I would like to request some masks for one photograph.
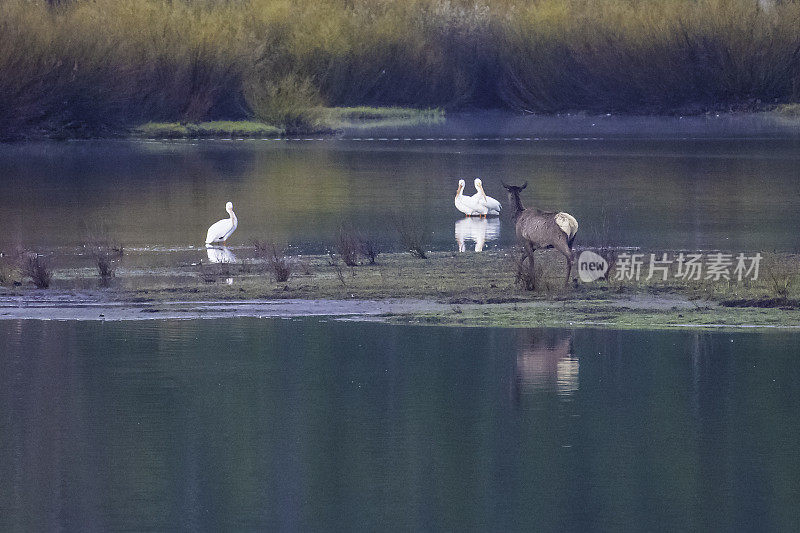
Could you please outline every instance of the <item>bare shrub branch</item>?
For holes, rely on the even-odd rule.
[[[20,267],[23,275],[30,278],[37,288],[44,289],[49,288],[52,278],[52,271],[47,258],[35,252],[27,252],[21,255],[21,263]]]
[[[6,255],[0,252],[0,286],[6,285],[12,282],[13,274],[13,269],[6,259]]]
[[[609,282],[612,278],[611,274],[615,269],[619,253],[618,242],[615,230],[619,225],[617,217],[611,218],[604,208],[601,212],[601,221],[594,229],[593,239],[595,244],[597,253],[606,260],[608,267],[605,278]]]
[[[780,257],[776,254],[766,254],[762,262],[761,270],[763,274],[763,278],[774,296],[781,298],[787,298],[794,281],[797,270],[797,267],[788,260]]]
[[[357,235],[342,228],[336,238],[335,247],[337,252],[342,261],[348,266],[352,267],[358,265],[358,257],[360,246],[360,241]]]
[[[336,256],[334,253],[329,251],[329,265],[333,268],[337,278],[344,287],[346,287],[346,283],[343,269],[342,269]]]
[[[263,241],[253,241],[256,255],[264,261],[267,269],[274,277],[276,282],[287,282],[293,271],[293,263],[291,259],[285,255],[285,251],[279,248],[276,244]]]
[[[359,250],[362,255],[366,258],[371,265],[376,264],[376,259],[380,252],[376,241],[369,237],[361,237],[359,244]]]
[[[420,218],[411,216],[397,214],[393,218],[394,224],[399,236],[401,244],[412,256],[422,259],[427,259],[426,247],[428,246],[430,234]]]
[[[107,280],[115,275],[116,268],[124,253],[124,246],[115,239],[111,237],[105,224],[102,221],[91,224],[87,224],[85,230],[85,238],[83,244],[84,248],[87,249],[97,268],[98,274],[103,280]]]

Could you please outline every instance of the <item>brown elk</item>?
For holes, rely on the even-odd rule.
[[[554,248],[564,255],[567,261],[567,269],[565,281],[565,286],[569,283],[574,257],[572,247],[578,227],[576,219],[567,213],[561,212],[547,212],[534,208],[525,208],[520,199],[520,192],[527,187],[527,181],[521,186],[508,185],[500,181],[508,193],[509,202],[513,205],[513,214],[512,219],[515,223],[517,237],[522,241],[524,248],[522,260],[528,257],[530,267],[533,268],[534,250],[541,248]]]

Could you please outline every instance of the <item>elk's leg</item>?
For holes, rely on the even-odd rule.
[[[571,272],[573,263],[573,257],[571,253],[567,258],[567,268],[565,282],[565,286],[569,286],[570,276]]]
[[[534,253],[535,249],[529,241],[524,241],[524,249],[522,258],[521,262],[523,263],[526,256],[529,258],[529,265],[532,270],[533,266],[534,258]]]
[[[574,259],[574,254],[567,241],[563,240],[557,244],[556,249],[565,256],[567,264],[566,274],[565,281],[565,286],[569,285],[570,276]]]
[[[535,249],[529,241],[525,241],[524,244],[525,252],[528,258],[528,274],[531,280],[535,280],[536,278],[534,262],[534,255]],[[524,269],[524,257],[521,263]]]

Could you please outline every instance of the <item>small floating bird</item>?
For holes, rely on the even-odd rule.
[[[478,216],[487,214],[488,210],[486,206],[479,203],[474,197],[464,196],[463,194],[463,190],[465,186],[465,182],[462,178],[458,183],[458,188],[454,203],[456,208],[467,216]]]
[[[217,243],[221,242],[224,246],[227,240],[236,229],[238,225],[238,220],[233,210],[233,205],[230,201],[226,203],[226,211],[230,214],[230,218],[221,220],[213,224],[208,230],[205,243],[208,244]]]
[[[477,193],[472,196],[471,198],[487,208],[487,215],[500,215],[502,207],[499,201],[491,197],[486,195],[482,185],[482,181],[478,178],[475,178],[474,183]]]

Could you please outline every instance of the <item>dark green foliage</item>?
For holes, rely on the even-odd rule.
[[[99,135],[148,122],[193,122],[254,117],[292,132],[324,130],[319,106],[386,105],[457,108],[466,106],[503,107],[546,112],[580,109],[594,111],[698,112],[721,108],[752,109],[800,98],[800,4],[788,0],[766,9],[755,0],[663,0],[655,3],[632,0],[483,0],[420,0],[413,2],[330,0],[299,2],[291,0],[192,1],[140,0],[75,0],[44,3],[21,0],[0,2],[0,135],[5,138],[45,131],[70,136]]]

